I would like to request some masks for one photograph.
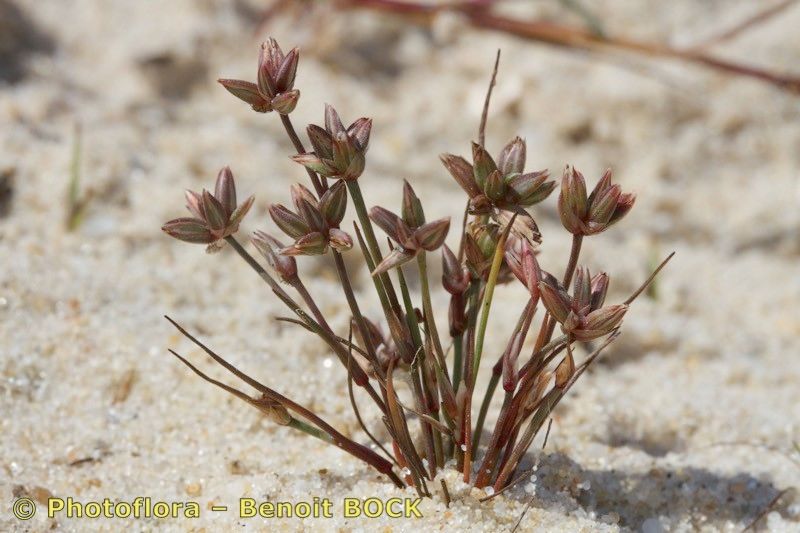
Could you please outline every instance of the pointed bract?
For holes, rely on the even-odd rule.
[[[168,221],[162,226],[162,230],[169,235],[175,238],[189,243],[208,244],[215,241],[216,239],[205,223],[201,220],[193,218],[184,217]]]
[[[437,249],[443,244],[449,230],[450,224],[450,218],[446,217],[423,225],[414,231],[414,236],[420,247],[427,251],[433,251]]]
[[[401,247],[396,247],[379,263],[371,274],[373,276],[381,274],[391,269],[401,265],[411,260],[415,257],[415,253],[407,250]]]
[[[297,214],[292,212],[284,206],[280,204],[272,204],[269,208],[269,214],[277,226],[285,233],[289,236],[295,239],[302,237],[311,231],[311,229],[304,219]]]
[[[232,214],[237,205],[236,190],[233,174],[227,165],[219,171],[215,185],[215,190],[214,195],[221,204],[228,215]]]
[[[321,213],[330,227],[338,227],[342,220],[346,211],[347,203],[347,192],[346,187],[343,181],[338,181],[323,194],[319,202],[319,209]]]

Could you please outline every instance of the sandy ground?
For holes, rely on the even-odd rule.
[[[738,531],[753,521],[784,489],[789,489],[757,527],[777,531],[800,531],[800,451],[800,342],[800,99],[760,83],[673,63],[568,52],[462,28],[457,18],[441,17],[430,32],[365,13],[276,19],[258,36],[253,24],[259,2],[187,1],[16,1],[29,26],[4,42],[0,104],[0,170],[4,176],[0,217],[0,531],[173,530],[501,531],[510,529],[533,493],[536,497],[520,528],[530,531]],[[423,519],[284,519],[236,518],[239,497],[292,501],[329,497],[340,510],[342,497],[407,496],[343,453],[267,422],[254,410],[190,375],[165,349],[173,346],[211,372],[217,371],[162,319],[167,312],[251,374],[313,408],[346,433],[365,441],[351,414],[340,369],[319,341],[272,320],[284,311],[230,249],[209,257],[202,248],[171,241],[158,230],[163,221],[183,214],[182,189],[210,186],[219,167],[231,164],[242,191],[258,198],[242,231],[268,227],[266,205],[288,199],[287,185],[304,179],[274,116],[254,114],[213,83],[216,76],[253,78],[258,43],[268,32],[304,48],[297,85],[303,92],[295,123],[321,122],[323,102],[335,103],[346,119],[368,114],[376,121],[363,185],[370,203],[397,209],[402,177],[414,182],[430,216],[458,216],[462,203],[436,156],[445,150],[467,155],[496,47],[504,51],[487,140],[494,151],[517,132],[528,140],[529,167],[558,169],[573,163],[593,182],[610,165],[625,188],[639,192],[636,208],[616,230],[588,241],[585,262],[612,274],[612,298],[622,298],[645,277],[654,259],[674,249],[678,255],[659,281],[657,298],[641,298],[627,317],[623,336],[558,411],[546,450],[529,455],[539,465],[535,478],[487,505],[448,472],[454,502],[448,510],[438,496],[419,505]],[[751,12],[751,2],[606,2],[592,3],[610,32],[682,45],[699,41]],[[109,500],[198,501],[203,511],[198,519],[48,519],[42,504],[35,518],[22,523],[9,513],[16,496],[45,500],[50,495],[84,502]],[[798,69],[800,9],[796,8],[715,51],[782,70]],[[83,125],[82,185],[94,192],[82,226],[65,232],[65,196],[76,121]],[[327,263],[305,261],[306,280],[340,329],[346,328],[346,308]],[[569,251],[551,199],[536,212],[545,238],[541,260],[545,268],[560,271]],[[521,291],[502,288],[487,345],[497,352],[524,302]],[[369,315],[378,313],[365,271],[355,277]],[[563,17],[557,2],[540,2],[530,12]],[[434,304],[445,316],[446,296],[437,292]],[[228,513],[207,510],[213,504],[229,505]]]

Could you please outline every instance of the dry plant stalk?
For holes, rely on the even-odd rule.
[[[262,45],[256,83],[221,78],[220,84],[259,113],[276,112],[298,153],[291,158],[306,169],[313,191],[298,183],[291,188],[291,205],[273,204],[268,209],[273,222],[290,242],[286,245],[269,233],[256,231],[251,240],[269,268],[258,262],[235,237],[241,221],[253,204],[253,195],[239,204],[233,174],[227,166],[220,171],[213,191],[186,192],[187,207],[192,216],[169,221],[161,229],[177,239],[216,248],[227,242],[296,316],[286,320],[318,335],[338,358],[347,374],[348,391],[356,418],[373,445],[367,447],[341,434],[316,414],[236,368],[171,319],[172,324],[213,359],[259,394],[249,394],[209,377],[178,354],[171,352],[202,378],[259,409],[277,424],[288,426],[335,445],[389,477],[398,487],[413,486],[420,495],[430,496],[429,484],[446,464],[455,464],[467,482],[499,491],[511,483],[524,455],[555,407],[604,348],[615,339],[628,308],[657,272],[623,304],[606,304],[609,274],[592,274],[578,262],[584,239],[613,227],[633,206],[635,197],[612,182],[611,171],[606,172],[589,193],[582,173],[568,166],[560,180],[558,208],[564,228],[572,235],[573,247],[563,272],[557,277],[539,268],[540,231],[527,209],[545,200],[558,186],[546,170],[526,171],[526,143],[516,136],[494,158],[484,146],[485,119],[471,148],[471,162],[459,155],[441,154],[441,162],[469,198],[458,248],[455,252],[443,244],[451,225],[448,218],[429,221],[411,184],[403,183],[399,214],[382,207],[367,208],[358,182],[364,172],[372,122],[362,117],[346,127],[333,107],[326,106],[323,126],[309,125],[306,132],[313,151],[307,153],[289,118],[301,94],[293,87],[300,54],[296,48],[285,54],[272,38]],[[496,285],[515,283],[529,298],[493,370],[489,387],[483,394],[477,418],[473,420],[477,375],[486,352],[494,352],[484,343]],[[297,256],[331,254],[353,318],[347,337],[333,330],[317,302],[304,285],[297,267]],[[341,227],[348,201],[353,203],[357,216],[352,229],[382,308],[384,329],[363,315],[341,254],[353,252],[354,238]],[[439,250],[443,265],[442,286],[451,295],[447,328],[442,330],[432,308],[428,259]],[[368,431],[355,402],[355,390],[363,390],[378,408],[392,442],[382,444]],[[503,398],[499,416],[488,440],[480,439],[491,399],[501,382]],[[401,402],[394,387],[398,376],[411,383],[413,406]],[[531,350],[524,349],[534,316],[541,307],[544,318]],[[421,282],[420,295],[411,295],[403,269],[417,269]],[[578,362],[575,356],[576,346],[604,338],[590,355]],[[380,245],[375,225],[389,237],[390,249]]]

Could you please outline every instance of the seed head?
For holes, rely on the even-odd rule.
[[[340,179],[348,181],[357,179],[363,172],[365,165],[365,156],[367,151],[372,123],[370,118],[360,118],[345,129],[337,112],[332,106],[326,104],[325,115],[325,128],[313,125],[308,126],[307,132],[314,151],[306,154],[298,154],[292,157],[294,161],[327,178]]]
[[[611,184],[611,173],[609,169],[597,184],[591,194],[587,197],[585,180],[582,174],[572,167],[568,167],[565,171],[562,180],[558,206],[562,223],[567,230],[576,235],[593,235],[604,231],[613,224],[620,220],[632,207],[635,201],[635,195],[631,193],[622,193],[620,186],[615,184]]]
[[[496,162],[484,147],[476,143],[472,143],[473,164],[469,163],[461,157],[450,154],[442,154],[440,158],[447,169],[459,185],[466,191],[470,198],[470,209],[473,214],[486,214],[495,209],[515,210],[521,207],[528,207],[544,200],[554,189],[556,183],[547,181],[549,175],[546,170],[525,174],[524,169],[526,157],[526,146],[523,139],[516,137],[504,147]]]
[[[239,224],[253,204],[254,196],[248,197],[241,205],[237,205],[235,182],[232,172],[228,167],[224,167],[218,174],[214,194],[204,189],[202,193],[186,190],[187,208],[194,218],[185,217],[171,220],[162,226],[162,230],[173,237],[186,242],[206,244],[212,244],[238,231]]]
[[[287,115],[293,111],[301,93],[293,88],[299,59],[299,50],[295,47],[285,55],[275,39],[269,38],[266,42],[262,43],[258,62],[257,83],[253,83],[234,79],[219,79],[218,82],[233,95],[249,104],[255,111],[264,113],[274,110],[281,114]]]

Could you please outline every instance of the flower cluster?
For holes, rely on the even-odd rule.
[[[218,82],[233,95],[251,105],[252,109],[258,112],[264,113],[274,110],[283,115],[287,115],[293,111],[297,104],[300,94],[299,90],[293,89],[299,58],[299,51],[295,47],[285,55],[275,40],[271,38],[262,44],[258,63],[257,84],[241,80],[229,79],[219,79]]]
[[[378,206],[371,208],[369,215],[370,219],[384,231],[397,245],[374,270],[373,275],[379,274],[401,265],[413,259],[421,251],[433,251],[442,246],[449,230],[450,224],[449,216],[426,224],[421,204],[409,183],[405,181],[403,191],[402,218],[388,210]]]
[[[583,175],[573,167],[568,167],[564,173],[561,184],[561,191],[559,197],[559,211],[562,223],[567,230],[576,235],[593,235],[604,231],[617,222],[629,212],[635,201],[635,195],[631,193],[622,193],[620,185],[611,184],[611,170],[607,170],[592,192],[587,198],[586,184]]]
[[[220,170],[214,191],[186,192],[190,217],[171,220],[162,227],[167,234],[185,241],[212,245],[223,239],[253,269],[295,316],[280,318],[318,336],[346,369],[349,395],[358,423],[375,446],[366,446],[342,434],[309,409],[241,372],[174,322],[179,330],[231,373],[261,393],[254,397],[209,377],[177,353],[172,352],[199,376],[266,413],[273,421],[332,444],[387,476],[397,487],[412,486],[424,497],[440,469],[453,464],[477,487],[492,485],[496,493],[512,484],[523,457],[554,408],[597,355],[614,340],[630,303],[646,288],[652,277],[622,304],[605,305],[610,276],[578,266],[585,237],[604,231],[624,217],[634,204],[634,194],[624,193],[607,172],[589,195],[582,174],[569,166],[562,177],[557,209],[563,225],[572,235],[572,247],[560,281],[539,266],[542,238],[530,208],[546,199],[556,187],[546,170],[525,173],[526,143],[517,136],[494,159],[485,147],[485,123],[479,132],[480,144],[472,142],[472,162],[451,154],[440,155],[441,161],[468,197],[462,235],[452,250],[444,243],[450,228],[450,217],[427,221],[420,198],[408,182],[404,180],[399,215],[377,205],[368,210],[360,188],[372,126],[371,118],[359,118],[346,128],[333,106],[326,105],[324,127],[310,124],[305,131],[313,150],[307,153],[288,116],[300,96],[294,85],[299,55],[296,48],[285,54],[272,38],[262,45],[256,84],[237,80],[220,80],[221,85],[259,112],[276,110],[297,153],[291,158],[305,167],[315,191],[297,183],[291,187],[291,208],[273,202],[268,213],[279,229],[293,241],[287,246],[267,232],[255,231],[252,242],[270,268],[266,269],[233,236],[253,203],[252,195],[239,206],[233,176],[228,166]],[[331,254],[349,311],[349,333],[338,320],[333,325],[303,282],[297,256]],[[340,228],[350,201],[358,218],[354,225],[363,264],[372,270],[372,283],[383,314],[380,322],[367,319],[342,255],[353,247],[352,237]],[[525,296],[518,320],[504,346],[486,340],[496,286],[509,282]],[[448,339],[439,336],[426,255],[441,248],[441,287],[449,294]],[[370,432],[359,414],[353,386],[372,399],[391,443],[386,447]],[[506,393],[490,438],[480,450],[484,422],[499,382]],[[479,412],[474,408],[478,377],[487,353],[497,357]],[[397,369],[409,386],[412,402],[401,401],[394,385]],[[581,354],[580,344],[606,337],[592,353]],[[536,317],[539,322],[532,351],[524,349]],[[389,236],[388,248],[375,236],[375,225]],[[557,323],[565,334],[552,339]],[[418,273],[419,286],[407,281]],[[473,425],[472,412],[479,413]]]
[[[239,224],[253,204],[254,196],[248,197],[241,205],[237,205],[236,188],[233,174],[227,165],[218,174],[214,194],[204,189],[201,194],[190,190],[186,191],[187,208],[194,217],[184,217],[171,220],[163,225],[162,230],[171,236],[186,242],[204,244],[211,244],[238,231]]]
[[[546,199],[555,187],[555,182],[547,181],[549,174],[547,170],[524,173],[526,158],[526,145],[523,139],[516,137],[503,148],[496,162],[484,147],[476,143],[472,143],[473,164],[468,163],[463,157],[450,154],[441,154],[440,159],[455,180],[470,197],[470,207],[473,214],[488,213],[492,207],[500,209],[513,210],[518,207],[529,207]]]
[[[352,247],[352,238],[339,227],[346,211],[347,193],[343,182],[339,181],[330,188],[317,200],[313,193],[301,184],[294,184],[291,189],[291,196],[296,211],[292,211],[281,204],[272,204],[269,209],[270,216],[279,228],[287,235],[295,240],[293,244],[280,250],[281,254],[290,256],[301,255],[318,255],[326,253],[329,245],[338,251],[346,251]]]
[[[592,277],[586,267],[579,267],[576,274],[572,297],[567,291],[554,277],[547,275],[538,285],[542,301],[550,314],[561,325],[564,332],[579,341],[589,341],[606,335],[619,326],[628,308],[626,304],[612,305],[603,307],[609,282],[609,276],[605,273],[600,273]]]
[[[326,105],[325,114],[325,128],[315,125],[309,125],[307,131],[309,139],[314,149],[311,153],[298,154],[292,157],[293,160],[324,177],[348,181],[357,179],[364,172],[365,162],[365,157],[368,147],[372,124],[372,120],[364,117],[358,119],[345,128],[336,110],[331,105]]]

